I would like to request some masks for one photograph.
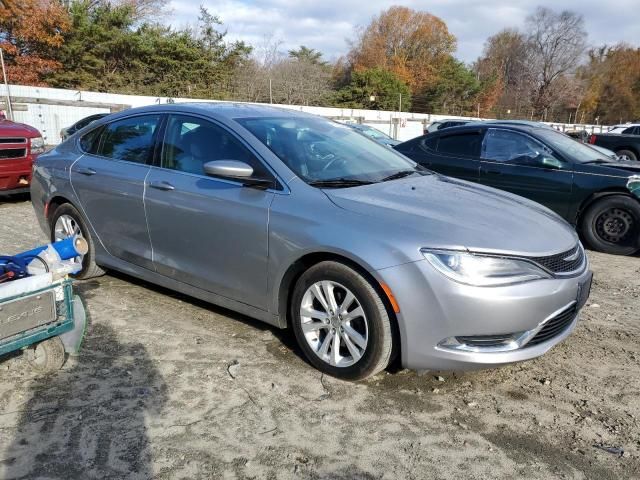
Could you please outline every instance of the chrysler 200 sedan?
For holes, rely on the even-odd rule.
[[[406,368],[447,370],[489,367],[530,359],[543,354],[571,333],[589,293],[591,276],[586,255],[572,227],[548,209],[511,194],[432,173],[398,153],[371,140],[345,126],[314,116],[270,107],[217,103],[155,106],[129,110],[95,122],[37,160],[31,198],[41,226],[53,240],[80,234],[90,243],[79,276],[84,279],[112,269],[209,301],[283,328],[290,327],[309,362],[322,371],[344,379],[362,379],[383,370],[397,354]]]

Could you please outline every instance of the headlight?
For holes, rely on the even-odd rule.
[[[466,252],[423,249],[421,251],[427,260],[440,272],[449,278],[460,283],[475,286],[499,286],[520,283],[540,279],[552,278],[549,274],[532,263],[523,260],[470,253]]]
[[[39,154],[44,152],[45,150],[45,146],[44,141],[42,137],[36,137],[30,139],[30,149],[32,154]]]

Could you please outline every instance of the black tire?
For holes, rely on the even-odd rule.
[[[367,279],[351,268],[338,262],[324,261],[311,267],[301,275],[294,288],[291,304],[290,318],[296,339],[309,362],[320,371],[344,380],[360,380],[372,376],[385,369],[391,360],[394,343],[391,322],[385,304],[376,290]],[[337,283],[352,292],[364,312],[364,317],[353,321],[366,322],[368,338],[360,358],[351,365],[345,366],[334,366],[319,357],[309,344],[303,331],[300,311],[305,293],[312,286],[319,281],[328,281]],[[338,330],[342,327],[333,328],[328,323],[324,335],[328,335],[330,330]],[[345,340],[338,350],[348,352]],[[318,345],[322,342],[318,338]]]
[[[59,370],[64,365],[65,359],[65,349],[60,337],[52,337],[35,345],[30,360],[32,367],[42,373],[49,373]]]
[[[68,203],[66,203],[56,208],[50,220],[50,238],[53,243],[55,240],[55,224],[62,215],[66,215],[72,218],[78,226],[84,238],[88,244],[88,252],[84,256],[82,262],[82,271],[72,276],[77,279],[87,279],[103,275],[105,272],[95,262],[95,246],[84,218],[74,206]]]
[[[629,158],[629,160],[636,161],[638,160],[637,155],[632,151],[624,149],[614,152],[619,156],[625,156]]]
[[[581,228],[584,238],[589,246],[593,249],[602,252],[617,255],[632,255],[640,249],[640,202],[630,197],[622,195],[611,195],[598,200],[587,209],[582,217]]]

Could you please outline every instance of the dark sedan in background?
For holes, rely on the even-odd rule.
[[[637,185],[640,173],[640,163],[615,161],[590,147],[554,130],[531,125],[476,123],[428,134],[397,145],[395,149],[422,165],[439,173],[501,189],[526,197],[548,207],[575,226],[593,249],[613,254],[630,255],[640,250],[640,192],[630,186]]]
[[[61,129],[60,134],[61,140],[63,141],[78,131],[94,122],[103,118],[110,113],[100,113],[85,117],[68,127]]]

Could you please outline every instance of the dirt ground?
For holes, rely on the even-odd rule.
[[[450,478],[607,479],[640,478],[640,258],[613,257],[589,252],[595,277],[591,298],[573,335],[540,359],[499,369],[463,374],[393,370],[361,383],[346,383],[320,374],[302,360],[291,335],[234,313],[115,273],[77,284],[90,316],[90,327],[80,357],[70,359],[60,372],[49,376],[34,375],[23,355],[0,359],[0,474],[2,478],[163,479],[221,478],[226,479],[397,479]],[[30,203],[22,199],[0,204],[0,253],[11,254],[46,241],[36,224]],[[622,448],[624,453],[606,451],[597,446]]]

